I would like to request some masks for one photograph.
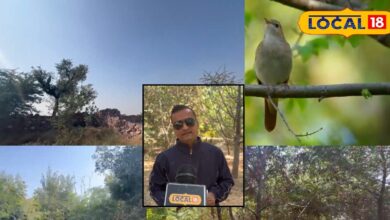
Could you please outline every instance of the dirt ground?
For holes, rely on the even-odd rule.
[[[231,190],[229,197],[219,205],[222,206],[243,206],[244,203],[243,198],[243,157],[242,148],[240,153],[239,160],[239,173],[238,178],[234,179],[235,184]],[[147,206],[156,206],[156,204],[152,199],[149,194],[148,188],[149,178],[152,167],[154,163],[154,160],[150,159],[145,159],[144,164],[144,205]],[[231,155],[227,155],[226,149],[223,149],[224,154],[230,169],[232,172],[233,162],[233,153],[231,149]],[[146,158],[148,157],[143,157]]]

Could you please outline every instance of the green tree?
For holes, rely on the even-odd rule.
[[[39,220],[43,219],[43,214],[40,210],[40,206],[38,202],[33,198],[29,198],[31,199],[25,199],[23,203],[23,208],[24,218],[22,219],[31,220]]]
[[[94,157],[96,160],[96,171],[103,173],[107,172],[106,183],[109,189],[111,196],[114,200],[123,201],[130,205],[137,206],[141,205],[142,179],[142,147],[97,147]]]
[[[26,186],[24,182],[20,177],[8,175],[2,172],[0,174],[0,219],[17,219],[22,218],[23,214],[23,203],[25,196]]]
[[[52,113],[52,116],[57,116],[58,113],[66,113],[70,114],[78,111],[82,111],[87,105],[91,104],[96,97],[96,91],[93,89],[91,84],[81,85],[82,82],[86,80],[88,69],[87,65],[80,65],[73,67],[72,61],[68,59],[63,59],[60,63],[56,64],[57,73],[58,77],[57,77],[52,73],[41,69],[41,67],[33,68],[32,72],[39,84],[42,91],[53,98],[54,98],[54,105]]]
[[[194,109],[195,112],[200,112],[199,98],[199,87],[188,86],[146,86],[144,89],[144,125],[145,145],[148,146],[145,150],[149,152],[150,148],[154,146],[166,149],[175,142],[175,138],[170,119],[170,113],[173,106],[178,104],[182,104],[190,106]],[[201,114],[196,115],[201,117]]]
[[[385,219],[389,216],[390,204],[390,191],[388,182],[390,165],[390,147],[248,147],[245,153],[247,158],[246,169],[246,205],[245,210],[249,212],[245,215],[252,216],[258,219],[265,218],[288,219],[336,219],[340,218],[355,219]]]
[[[41,187],[34,191],[34,199],[39,203],[40,209],[45,219],[68,219],[70,215],[72,210],[77,203],[78,199],[75,190],[75,186],[74,177],[70,176],[65,176],[54,172],[49,168],[46,173],[46,175],[42,175],[41,182]]]
[[[76,220],[81,219],[85,220],[102,219],[114,219],[117,208],[117,202],[111,199],[110,194],[108,189],[106,188],[95,187],[88,190],[88,192],[83,196],[81,200],[78,204],[73,210],[69,218],[69,219]]]
[[[38,85],[34,77],[28,74],[24,73],[17,73],[16,71],[6,70],[0,70],[0,118],[6,118],[12,115],[23,115],[28,113],[32,113],[36,111],[33,106],[33,104],[39,102],[41,93],[39,89]]]
[[[223,137],[227,150],[228,155],[230,155],[230,150],[229,146],[233,145],[234,153],[233,170],[232,174],[234,178],[238,178],[239,164],[239,155],[242,141],[243,106],[242,87],[238,86],[224,86],[220,88],[214,87],[205,88],[206,94],[202,102],[207,116],[210,127],[214,127],[217,132],[219,137]],[[214,73],[204,73],[201,79],[202,82],[208,84],[238,84],[232,72],[228,72],[224,69],[223,71],[218,71]]]

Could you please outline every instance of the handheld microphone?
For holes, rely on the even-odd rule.
[[[175,179],[177,183],[190,184],[195,184],[197,179],[196,170],[192,165],[188,164],[185,164],[178,168],[175,178]]]
[[[190,164],[184,164],[178,168],[176,174],[175,179],[176,183],[168,183],[166,187],[166,191],[164,203],[164,206],[206,206],[206,186],[202,185],[196,184],[197,178],[197,169]]]

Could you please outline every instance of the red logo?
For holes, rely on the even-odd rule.
[[[368,29],[386,29],[386,15],[369,15],[368,18]]]

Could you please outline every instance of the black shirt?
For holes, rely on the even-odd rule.
[[[193,145],[191,153],[189,146],[179,141],[173,146],[167,150],[159,154],[156,159],[150,176],[149,185],[150,195],[159,206],[163,206],[164,202],[166,184],[169,182],[175,182],[175,177],[179,168],[189,164],[195,168],[197,176],[197,179],[195,184],[206,185],[207,190],[215,195],[217,204],[226,199],[234,182],[225,158],[223,153],[219,148],[207,143],[201,141],[198,136],[197,142]]]

